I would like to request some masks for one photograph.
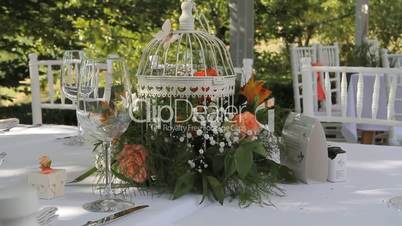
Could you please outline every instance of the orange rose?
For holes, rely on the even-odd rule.
[[[249,136],[253,135],[257,135],[260,131],[261,129],[254,114],[253,114],[249,112],[246,112],[238,114],[232,119],[235,121],[236,125],[238,125],[240,129],[240,132],[244,135],[249,135]]]
[[[209,76],[216,76],[218,75],[217,71],[213,68],[209,68],[206,70],[206,74],[205,71],[198,71],[193,74],[198,77],[202,77],[206,75]]]
[[[137,144],[125,144],[122,151],[118,154],[117,159],[120,169],[125,176],[129,178],[138,183],[143,183],[147,179],[146,160],[148,152],[143,145]]]

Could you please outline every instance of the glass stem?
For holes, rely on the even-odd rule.
[[[82,138],[83,134],[82,128],[79,121],[78,123],[77,121],[78,133],[78,137],[81,138]]]
[[[104,193],[106,198],[111,198],[112,194],[112,181],[111,162],[111,158],[112,146],[112,142],[109,142],[105,143],[105,189]]]

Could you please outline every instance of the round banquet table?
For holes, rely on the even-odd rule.
[[[234,226],[259,225],[304,226],[320,225],[331,226],[380,226],[402,225],[402,214],[387,207],[387,199],[397,195],[402,195],[402,147],[353,144],[341,143],[330,143],[340,146],[348,152],[348,182],[337,183],[293,184],[280,185],[285,191],[285,197],[272,196],[270,200],[276,207],[253,205],[247,208],[239,208],[237,201],[227,202],[222,206],[214,202],[205,202],[199,206],[200,195],[188,195],[176,200],[170,200],[168,195],[144,195],[138,194],[135,198],[136,205],[147,204],[151,207],[138,211],[110,224],[126,226],[140,225],[149,226],[221,226],[225,225]],[[26,183],[26,175],[28,171],[37,170],[39,156],[46,153],[53,160],[55,168],[63,168],[67,170],[67,181],[71,180],[90,167],[92,163],[91,146],[67,146],[55,138],[76,133],[76,127],[53,125],[44,125],[40,127],[32,127],[24,126],[13,128],[8,132],[0,133],[0,151],[8,154],[6,160],[0,168],[0,187]],[[109,214],[87,212],[81,207],[83,203],[94,200],[98,197],[93,194],[91,185],[87,183],[83,183],[73,186],[66,186],[65,196],[51,200],[41,200],[42,206],[58,206],[59,219],[51,225],[59,226],[82,225],[89,220],[94,220]]]

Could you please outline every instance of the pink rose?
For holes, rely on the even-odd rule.
[[[125,144],[122,151],[118,154],[117,159],[120,169],[125,176],[131,179],[135,182],[139,183],[143,183],[147,179],[146,160],[148,152],[143,145],[139,144]]]

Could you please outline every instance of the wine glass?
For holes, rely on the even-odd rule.
[[[129,106],[131,95],[131,85],[128,76],[128,70],[123,58],[116,56],[112,56],[105,59],[87,59],[83,66],[79,84],[77,110],[77,117],[84,131],[96,139],[100,140],[103,144],[104,152],[104,164],[102,168],[105,174],[105,186],[102,190],[102,198],[96,201],[85,204],[84,208],[89,211],[96,212],[109,212],[122,210],[135,206],[131,202],[113,197],[112,184],[111,160],[113,140],[121,136],[127,129],[131,120],[129,114]]]
[[[82,64],[85,57],[84,52],[80,50],[69,50],[64,52],[63,56],[63,60],[61,68],[61,89],[64,96],[75,104],[77,101],[77,96],[79,80],[81,69]],[[78,134],[74,136],[68,136],[61,139],[64,139],[64,143],[68,145],[72,145],[76,144],[78,145],[82,145],[84,141],[82,136],[81,129],[79,122],[78,123]]]

